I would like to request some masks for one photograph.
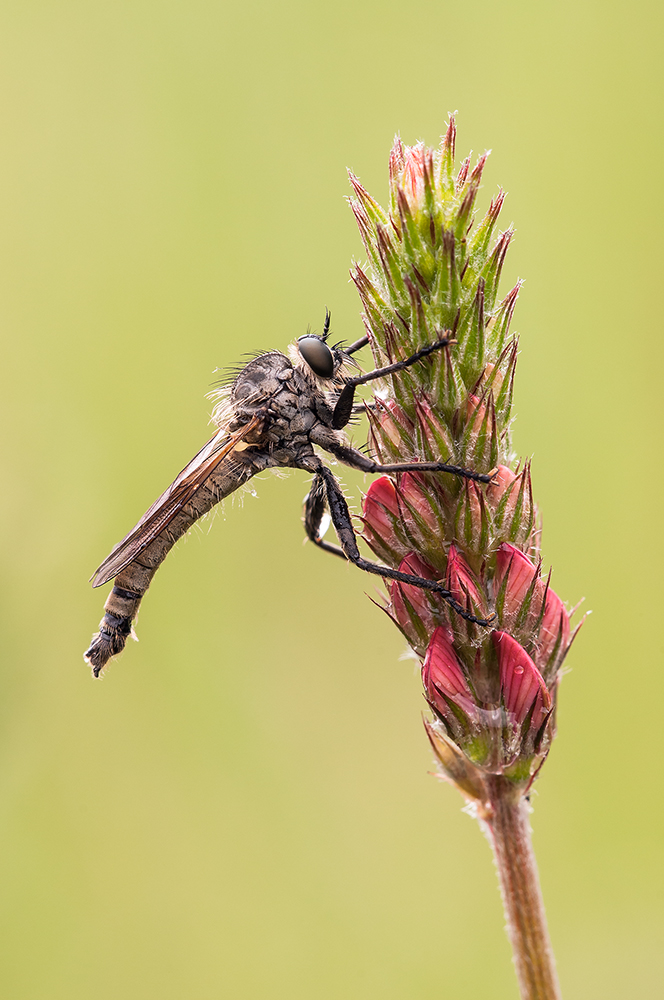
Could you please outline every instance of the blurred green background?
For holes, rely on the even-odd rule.
[[[663,973],[661,738],[661,494],[662,7],[654,2],[355,3],[7,0],[0,11],[0,270],[2,326],[2,559],[0,717],[0,991],[9,1000],[199,1000],[255,998],[509,1000],[516,991],[490,850],[454,791],[431,778],[418,674],[397,633],[367,599],[376,582],[303,544],[299,505],[307,489],[304,474],[254,481],[258,497],[232,503],[179,546],[157,576],[140,616],[139,638],[101,682],[94,682],[80,657],[101,615],[104,593],[89,588],[88,575],[210,434],[206,399],[215,367],[236,363],[246,350],[283,347],[332,308],[334,333],[349,340],[361,335],[357,295],[347,279],[351,257],[363,253],[345,197],[349,165],[380,201],[387,195],[387,156],[394,133],[436,144],[451,110],[459,109],[459,154],[492,148],[482,203],[502,184],[509,192],[502,222],[518,227],[502,290],[519,276],[527,279],[514,319],[522,347],[516,395],[515,447],[534,458],[534,482],[544,521],[544,553],[560,595],[594,610],[572,652],[561,695],[558,739],[538,785],[532,826],[565,1000],[660,997]],[[357,497],[364,480],[343,475]]]

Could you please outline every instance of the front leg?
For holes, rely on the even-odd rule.
[[[406,359],[372,371],[364,375],[347,379],[335,407],[332,423],[333,429],[341,429],[346,426],[354,409],[354,395],[356,387],[377,379],[381,379],[404,370],[429,356],[433,353],[456,342],[453,338],[445,336],[433,343],[422,348]],[[368,338],[363,338],[345,351],[347,355],[363,346],[368,342]]]
[[[443,336],[436,341],[422,348],[407,358],[384,367],[347,380],[347,385],[358,386],[402,371],[422,360],[438,350],[457,343],[453,337]]]
[[[372,574],[432,591],[442,597],[454,611],[466,620],[485,627],[492,627],[496,616],[484,619],[474,616],[457,602],[449,591],[437,582],[396,570],[365,559],[360,554],[355,533],[346,501],[333,473],[328,468],[321,464],[317,472],[307,503],[312,513],[311,523],[313,534],[309,534],[309,527],[306,528],[310,538],[322,548],[335,554],[342,554],[357,567]],[[327,505],[338,537],[341,544],[341,550],[322,541],[317,535],[315,517],[318,512],[324,511],[321,496],[323,485],[327,499]],[[309,501],[315,488],[316,492],[314,498]],[[305,516],[305,527],[308,522]]]

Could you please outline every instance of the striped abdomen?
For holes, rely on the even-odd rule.
[[[146,545],[140,546],[140,533],[137,540],[137,553],[115,578],[113,588],[105,604],[105,614],[85,656],[96,678],[111,658],[123,650],[128,636],[132,634],[132,623],[136,617],[142,597],[147,590],[156,571],[176,542],[190,529],[193,524],[221,500],[236,490],[260,469],[256,466],[238,460],[232,454],[220,462],[204,482],[174,515],[159,533],[150,539],[149,522],[145,524]]]

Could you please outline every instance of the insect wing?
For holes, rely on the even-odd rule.
[[[255,417],[236,434],[231,434],[223,427],[215,435],[187,465],[168,488],[148,510],[137,524],[113,550],[91,577],[92,587],[98,587],[112,580],[147,547],[173,519],[220,463],[261,421]]]

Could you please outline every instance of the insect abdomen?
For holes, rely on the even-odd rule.
[[[133,633],[132,624],[138,612],[141,600],[148,588],[155,573],[174,545],[192,526],[201,517],[225,497],[236,490],[260,469],[248,464],[241,464],[231,459],[220,464],[188,502],[150,543],[118,574],[104,607],[104,616],[89,648],[84,655],[95,677],[99,675],[110,659],[122,651],[128,638]]]

